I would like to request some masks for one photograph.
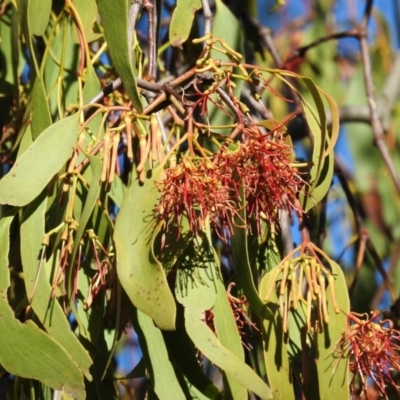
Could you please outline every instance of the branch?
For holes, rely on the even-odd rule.
[[[212,23],[213,19],[213,15],[211,12],[210,6],[208,0],[202,0],[203,13],[204,17],[204,35],[206,35],[211,32]]]
[[[378,108],[382,123],[384,131],[387,131],[389,128],[391,115],[400,90],[400,51],[398,51],[393,64],[392,69],[387,78],[382,91],[378,100]]]
[[[367,37],[367,28],[373,4],[373,0],[368,0],[365,9],[364,16],[359,28],[360,33],[359,38],[365,85],[367,98],[371,120],[371,125],[373,132],[375,143],[389,171],[398,193],[400,196],[400,181],[386,144],[383,127],[379,117],[378,108],[375,99],[375,89],[372,77],[372,70],[371,61],[369,55],[369,51]]]
[[[128,48],[130,60],[132,60],[133,36],[137,19],[139,13],[142,6],[142,0],[132,0],[131,6],[129,10],[128,21],[128,44],[129,48]]]
[[[144,6],[146,10],[148,17],[148,76],[150,81],[155,81],[157,74],[157,40],[158,42],[157,33],[157,14],[156,1],[144,0]]]

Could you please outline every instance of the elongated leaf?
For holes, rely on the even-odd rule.
[[[216,298],[216,287],[218,278],[215,272],[216,267],[214,257],[206,238],[196,237],[186,251],[182,261],[177,272],[177,276],[175,288],[176,297],[179,302],[186,307],[202,311],[209,310],[214,306]]]
[[[30,0],[28,4],[28,21],[30,28],[32,35],[42,36],[44,33],[48,24],[52,5],[52,0]]]
[[[348,292],[345,278],[342,270],[338,264],[331,260],[329,260],[333,276],[335,277],[334,288],[338,307],[342,311],[337,314],[334,310],[332,301],[328,295],[328,302],[329,324],[324,324],[324,332],[318,334],[318,356],[317,367],[318,373],[319,389],[321,400],[329,400],[334,392],[337,399],[346,399],[350,398],[349,374],[348,359],[339,360],[334,357],[334,350],[343,333],[346,328],[347,322],[347,315],[350,311],[350,305]]]
[[[83,211],[81,216],[79,220],[79,224],[74,241],[73,247],[71,255],[71,263],[73,264],[80,241],[85,231],[88,222],[97,201],[99,195],[100,189],[100,178],[102,170],[102,161],[97,157],[93,156],[89,156],[90,162],[90,167],[92,171],[92,179],[87,196],[85,200]]]
[[[137,180],[132,182],[125,195],[116,221],[114,237],[117,253],[117,273],[122,286],[133,304],[141,311],[151,317],[160,328],[168,330],[173,330],[175,326],[176,304],[166,280],[165,274],[160,264],[153,256],[151,247],[154,230],[154,222],[152,214],[159,195],[154,182],[160,179],[161,169],[154,169],[152,178],[147,180],[142,187]]]
[[[120,76],[126,90],[132,102],[135,109],[140,113],[143,109],[139,94],[137,88],[133,69],[128,40],[128,2],[125,0],[116,0],[112,1],[106,0],[98,0],[98,5],[99,13],[101,17],[104,29],[104,34],[108,45],[108,49],[115,68]]]
[[[242,361],[245,362],[245,356],[241,337],[233,313],[232,308],[228,299],[226,290],[223,282],[219,279],[216,280],[217,292],[217,297],[213,309],[215,329],[220,343]],[[247,391],[239,382],[228,374],[225,374],[225,391],[230,393],[234,400],[247,400],[248,396]],[[207,229],[207,239],[210,244],[212,241],[210,229]],[[216,265],[221,265],[220,261],[215,251],[214,252],[215,261]]]
[[[37,327],[31,320],[23,324],[15,319],[13,310],[9,306],[7,298],[7,290],[10,284],[8,264],[8,254],[10,247],[10,225],[14,216],[12,215],[0,219],[0,246],[2,250],[0,254],[0,326],[2,345],[0,353],[0,363],[9,373],[26,378],[36,379],[57,390],[63,390],[75,399],[86,399],[82,373],[66,351],[55,341]]]
[[[304,107],[304,111],[309,127],[314,139],[312,161],[313,165],[310,172],[310,184],[300,196],[300,200],[305,211],[309,210],[317,204],[320,200],[324,198],[329,189],[331,180],[333,176],[333,150],[339,134],[339,112],[337,104],[332,97],[316,85],[312,79],[288,71],[268,70],[299,94]],[[286,79],[287,76],[302,81],[306,86],[313,101],[313,105],[306,101],[290,81]],[[329,132],[327,126],[327,121],[323,98],[327,101],[332,118],[331,131]]]
[[[52,298],[52,288],[49,282],[49,277],[50,271],[47,271],[46,258],[42,262],[43,264],[40,273],[38,274],[39,261],[42,248],[41,242],[45,232],[45,215],[47,199],[45,195],[41,195],[26,209],[21,227],[21,256],[23,267],[25,287],[28,297],[34,296],[31,302],[32,308],[50,336],[64,348],[79,367],[84,375],[90,380],[91,378],[89,371],[92,361],[89,355],[70,328],[68,321],[58,301]],[[34,287],[37,278],[37,285],[34,293]]]
[[[83,28],[83,34],[87,42],[89,43],[101,37],[101,34],[93,32],[93,25],[95,24],[98,14],[97,5],[95,0],[74,0],[74,5],[79,15]],[[75,29],[73,32],[73,39],[75,43],[79,44],[79,37]]]
[[[181,47],[184,42],[188,39],[193,23],[196,11],[202,7],[201,0],[178,0],[174,11],[172,15],[171,22],[169,29],[169,38],[171,45],[177,47]]]
[[[242,385],[262,399],[272,399],[272,395],[270,389],[256,373],[246,364],[237,357],[230,351],[221,345],[221,344],[207,325],[201,320],[202,316],[201,312],[192,310],[189,308],[185,308],[185,325],[188,334],[196,346],[209,360],[235,379]]]
[[[186,379],[190,392],[192,388],[195,388],[209,399],[222,399],[223,395],[213,383],[205,374],[202,368],[199,364],[197,355],[196,355],[194,347],[186,331],[184,326],[183,307],[179,307],[178,310],[176,331],[164,331],[163,334],[168,350],[169,355],[171,360],[176,366]]]
[[[249,257],[249,253],[254,255],[257,254],[257,237],[255,236],[248,237],[247,230],[239,227],[241,225],[241,221],[247,221],[244,190],[241,186],[241,203],[239,209],[240,220],[235,224],[234,233],[231,240],[232,242],[232,257],[234,261],[236,276],[236,281],[243,290],[245,296],[250,305],[251,309],[259,316],[264,319],[268,319],[271,315],[270,312],[266,306],[261,300],[255,287],[254,280],[252,273]]]
[[[293,384],[291,377],[291,371],[289,357],[286,346],[284,342],[284,338],[282,326],[283,322],[279,312],[278,299],[273,289],[270,301],[270,308],[274,317],[263,321],[262,332],[264,343],[264,358],[266,366],[268,379],[274,399],[290,400],[295,399]],[[263,278],[260,285],[260,297],[265,298],[269,288],[274,283],[272,280],[273,276],[273,272],[269,271]]]
[[[17,161],[9,172],[0,182],[0,204],[7,204],[15,206],[24,206],[33,200],[43,189],[66,162],[71,155],[77,138],[79,118],[79,114],[77,113],[58,122],[52,125],[43,132]]]
[[[42,79],[37,75],[34,85],[32,96],[32,135],[34,140],[47,128],[52,124],[52,120],[44,86]]]
[[[148,316],[137,310],[137,315],[133,317],[135,328],[139,336],[139,341],[144,355],[147,368],[150,373],[150,378],[155,392],[160,400],[175,400],[185,399],[185,396],[178,382],[173,368],[168,356],[168,353],[161,332],[154,324],[152,320]]]

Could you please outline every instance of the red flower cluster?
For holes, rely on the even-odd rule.
[[[176,167],[165,170],[166,178],[158,185],[161,195],[155,211],[155,215],[158,222],[164,221],[167,225],[172,222],[180,225],[181,217],[187,217],[192,232],[197,232],[209,222],[215,228],[219,227],[219,232],[223,231],[224,238],[231,236],[234,221],[242,204],[240,185],[243,185],[246,203],[247,221],[240,221],[250,226],[250,220],[255,219],[259,234],[261,230],[261,217],[270,222],[276,221],[278,217],[277,212],[283,209],[290,212],[294,209],[301,213],[301,207],[298,202],[297,195],[304,182],[300,178],[297,171],[290,162],[290,155],[293,149],[281,141],[273,141],[268,135],[262,135],[260,131],[248,129],[243,135],[243,142],[239,144],[238,149],[233,151],[223,148],[211,158],[206,158],[195,159],[183,158],[181,163]]]
[[[366,393],[367,378],[371,378],[376,385],[381,394],[386,397],[386,384],[389,383],[398,390],[400,389],[391,376],[391,371],[395,371],[400,372],[400,331],[394,329],[391,320],[376,320],[381,315],[373,311],[370,319],[366,313],[364,319],[360,319],[352,312],[348,318],[348,326],[346,331],[336,347],[335,354],[339,358],[350,357],[350,370],[353,375],[353,379],[351,384],[354,392],[354,380],[357,375],[361,378],[362,391]]]

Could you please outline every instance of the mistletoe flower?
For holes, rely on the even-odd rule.
[[[335,350],[335,355],[340,358],[350,358],[350,370],[353,375],[352,384],[352,389],[354,392],[354,381],[357,375],[361,380],[361,390],[366,393],[367,378],[370,378],[376,385],[381,394],[386,398],[386,385],[389,384],[399,390],[399,386],[395,383],[391,375],[392,371],[400,372],[400,331],[393,328],[393,323],[389,320],[377,320],[381,313],[372,312],[370,319],[367,314],[361,315],[354,313],[350,313],[348,317],[348,322],[347,329],[344,333]]]
[[[213,227],[221,226],[226,228],[230,233],[232,229],[231,223],[232,215],[235,211],[234,201],[232,201],[229,187],[224,184],[228,179],[223,177],[217,167],[209,160],[202,159],[195,162],[188,159],[183,159],[182,163],[174,168],[165,169],[166,178],[157,186],[161,192],[161,196],[155,210],[155,215],[158,222],[163,221],[167,223],[173,222],[179,226],[182,217],[186,217],[189,222],[190,228],[192,232],[197,232],[206,226],[208,220]]]

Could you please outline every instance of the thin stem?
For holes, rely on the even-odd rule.
[[[211,30],[213,18],[213,14],[212,14],[208,0],[202,0],[203,13],[204,17],[204,36],[212,32],[211,31]]]
[[[128,23],[128,33],[127,31],[128,39],[128,43],[129,49],[128,47],[130,61],[133,57],[132,51],[133,53],[133,37],[136,23],[139,12],[143,5],[141,0],[132,0],[130,10],[129,8]]]
[[[144,0],[144,6],[146,10],[148,17],[148,70],[147,74],[150,81],[154,81],[156,79],[157,71],[157,47],[158,43],[157,32],[157,14],[156,1]]]
[[[389,171],[398,193],[400,196],[400,181],[386,144],[382,123],[379,117],[378,109],[375,98],[375,89],[372,74],[372,68],[369,51],[367,36],[367,28],[371,13],[373,4],[373,0],[368,0],[366,6],[364,16],[359,29],[360,32],[359,37],[360,49],[364,75],[364,79],[367,98],[370,113],[372,129],[375,143]]]

